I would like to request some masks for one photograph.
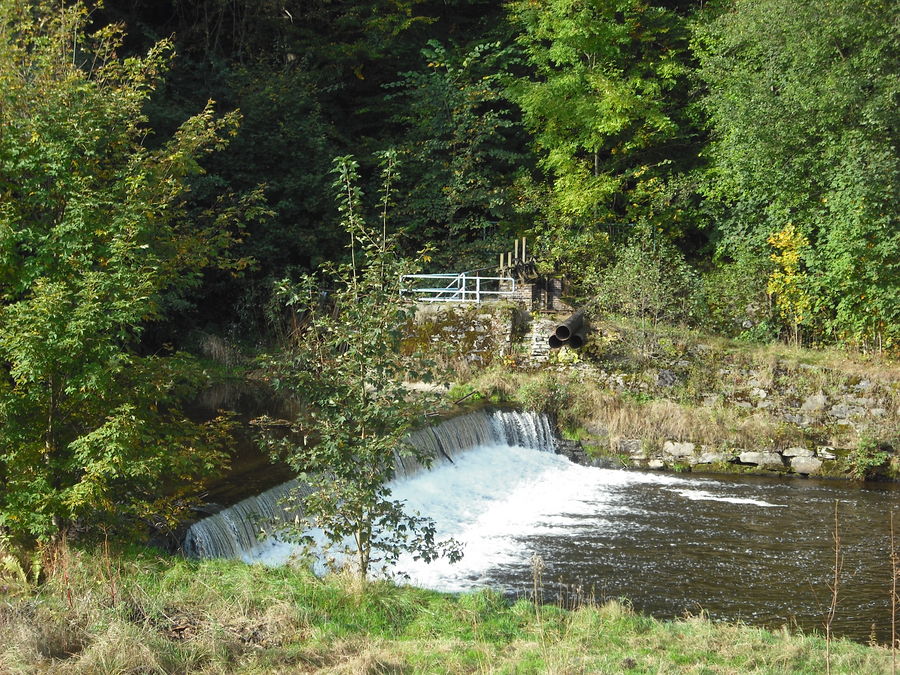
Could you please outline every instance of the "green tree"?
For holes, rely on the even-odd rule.
[[[169,63],[171,46],[163,41],[142,58],[117,59],[123,31],[114,25],[88,34],[88,12],[80,3],[61,10],[57,3],[0,3],[0,482],[0,532],[26,543],[45,539],[74,524],[81,530],[112,523],[133,527],[140,519],[169,514],[192,482],[223,467],[226,425],[192,423],[179,408],[182,397],[203,379],[203,372],[187,355],[174,353],[141,354],[139,341],[146,324],[158,318],[180,290],[198,282],[202,268],[223,264],[237,271],[245,262],[228,259],[227,251],[237,232],[234,221],[243,208],[210,211],[189,224],[182,210],[187,178],[200,170],[196,159],[223,145],[236,128],[235,114],[217,120],[211,106],[182,124],[173,137],[149,151],[145,146],[149,130],[142,109]]]
[[[688,34],[685,20],[671,9],[641,0],[520,0],[509,3],[511,21],[520,30],[518,40],[534,73],[515,81],[510,88],[511,97],[522,107],[526,127],[532,132],[541,167],[550,183],[548,190],[535,190],[534,199],[545,200],[544,213],[551,229],[543,238],[551,249],[559,242],[573,239],[605,245],[596,235],[626,222],[679,233],[687,217],[677,182],[671,180],[696,162],[696,129],[687,112],[689,63]]]
[[[640,349],[643,354],[649,354],[655,349],[659,325],[663,323],[690,322],[696,320],[698,283],[696,275],[686,263],[682,254],[675,247],[665,243],[653,245],[648,237],[637,235],[620,253],[615,264],[609,268],[604,275],[594,302],[603,312],[612,312],[628,317],[636,322],[637,330],[634,335],[634,346]]]
[[[750,244],[763,252],[769,237],[791,226],[809,242],[800,259],[808,274],[809,310],[806,321],[819,339],[842,340],[865,347],[896,345],[900,339],[900,230],[897,187],[900,182],[900,157],[897,153],[900,31],[900,7],[885,0],[827,0],[815,3],[799,3],[788,0],[736,0],[714,21],[698,24],[697,42],[707,92],[704,105],[711,119],[713,142],[709,152],[714,161],[711,196],[726,208],[721,227],[724,249]]]
[[[389,97],[398,111],[394,119],[405,129],[399,151],[403,159],[405,179],[399,192],[396,216],[401,219],[419,247],[427,243],[440,244],[438,263],[449,264],[468,242],[478,241],[478,258],[467,263],[472,267],[485,264],[483,241],[495,232],[498,221],[509,221],[515,214],[511,189],[514,177],[525,162],[524,137],[518,111],[504,96],[505,80],[514,59],[512,50],[497,43],[478,44],[467,49],[446,47],[433,39],[421,53],[427,64],[425,69],[402,73],[402,79],[386,86],[393,92]]]
[[[305,411],[294,423],[295,437],[265,440],[265,445],[296,469],[301,486],[292,499],[303,515],[287,535],[311,545],[309,528],[321,528],[328,540],[327,549],[352,556],[356,572],[365,579],[373,565],[388,566],[406,551],[430,561],[444,554],[455,560],[461,554],[453,541],[438,541],[433,521],[404,511],[403,503],[393,499],[387,483],[394,477],[397,453],[411,454],[424,464],[430,459],[403,443],[411,425],[424,418],[424,400],[411,398],[404,386],[406,378],[426,376],[415,370],[416,364],[401,353],[400,342],[413,308],[399,301],[399,276],[409,271],[409,264],[396,256],[397,242],[386,228],[391,186],[396,178],[395,154],[389,151],[382,155],[381,227],[368,226],[362,214],[357,162],[348,156],[335,160],[336,187],[343,224],[350,240],[351,262],[325,268],[324,277],[334,289],[325,300],[319,293],[324,281],[308,275],[298,285],[284,281],[279,289],[287,301],[304,309],[308,328],[288,355],[268,362],[277,386],[289,392],[302,392]],[[294,441],[297,434],[305,435],[302,444]]]

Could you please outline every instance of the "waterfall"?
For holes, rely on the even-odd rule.
[[[547,415],[512,410],[486,409],[445,420],[437,424],[414,431],[408,436],[407,443],[431,459],[431,466],[453,461],[459,454],[484,445],[508,445],[550,452],[554,451],[555,436]],[[414,457],[402,452],[397,455],[395,465],[395,476],[401,478],[411,476],[426,468]]]
[[[293,521],[298,513],[284,505],[294,491],[302,489],[296,480],[291,480],[270,489],[258,495],[247,498],[213,515],[194,523],[187,531],[183,545],[186,556],[197,558],[240,558],[262,545],[262,531],[277,530],[279,526]]]
[[[478,447],[489,445],[521,447],[553,453],[555,437],[547,415],[510,410],[485,409],[445,420],[437,424],[411,432],[407,440],[416,450],[432,458],[431,466],[452,462],[463,453]],[[194,523],[187,531],[183,546],[186,555],[198,558],[250,558],[267,543],[261,541],[260,534],[263,529],[270,531],[278,529],[278,525],[294,521],[298,513],[282,505],[293,490],[301,489],[296,480],[292,480],[252,497],[243,500],[213,515]],[[396,457],[395,472],[397,478],[404,479],[427,469],[410,453],[399,452]]]

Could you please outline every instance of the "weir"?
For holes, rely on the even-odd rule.
[[[431,467],[453,462],[462,454],[475,448],[490,445],[516,446],[546,452],[554,452],[556,438],[547,415],[512,410],[485,409],[445,420],[437,424],[411,432],[407,443],[431,459]],[[273,542],[260,541],[260,531],[277,531],[280,526],[294,521],[299,512],[284,506],[292,491],[302,489],[296,480],[291,480],[255,496],[243,500],[192,525],[187,531],[183,545],[185,555],[196,558],[254,558]],[[400,451],[395,458],[395,480],[408,478],[428,469],[415,456]]]

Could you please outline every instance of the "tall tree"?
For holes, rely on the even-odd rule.
[[[722,228],[725,249],[748,242],[765,252],[768,242],[781,242],[787,234],[805,244],[797,250],[797,262],[792,293],[808,297],[808,312],[790,314],[793,330],[804,324],[816,337],[873,346],[897,345],[900,338],[900,224],[898,220],[900,157],[897,153],[900,92],[900,6],[885,0],[825,0],[815,3],[799,3],[788,0],[738,0],[729,4],[717,19],[698,28],[703,77],[709,89],[705,102],[715,136],[711,151],[715,164],[712,196],[726,207]]]
[[[137,344],[146,325],[160,316],[180,290],[198,282],[201,270],[214,264],[238,270],[244,262],[230,259],[227,252],[239,230],[238,221],[253,205],[210,210],[188,223],[183,208],[188,178],[199,171],[198,158],[224,145],[237,126],[236,114],[217,119],[211,105],[182,124],[156,151],[145,148],[150,133],[142,109],[167,67],[172,45],[162,41],[143,58],[118,59],[123,31],[114,25],[88,34],[88,13],[83,4],[0,3],[0,482],[0,533],[29,542],[50,537],[73,523],[85,528],[112,521],[121,523],[166,512],[190,482],[222,466],[223,424],[197,425],[180,411],[181,396],[202,379],[202,372],[188,356],[174,353],[140,354]],[[160,498],[160,485],[171,488]]]
[[[441,245],[435,256],[440,264],[464,264],[473,268],[492,261],[484,259],[484,241],[495,233],[497,222],[514,217],[512,186],[515,177],[526,161],[525,140],[518,110],[504,96],[504,82],[515,59],[513,51],[496,42],[476,44],[470,48],[449,47],[432,40],[422,51],[426,68],[402,73],[402,79],[388,85],[391,101],[397,111],[393,119],[404,129],[399,147],[405,169],[396,212],[419,247],[429,243]],[[477,242],[477,257],[466,259],[466,244]]]
[[[653,230],[674,227],[686,216],[669,179],[696,160],[695,127],[686,112],[688,92],[688,32],[684,18],[670,8],[643,0],[517,0],[508,4],[512,22],[521,30],[518,39],[534,72],[531,77],[518,79],[511,87],[511,96],[521,105],[550,185],[545,214],[552,227],[548,243],[571,240],[587,248],[603,247],[597,233],[608,224],[645,223]]]

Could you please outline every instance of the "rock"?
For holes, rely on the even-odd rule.
[[[823,463],[821,460],[814,457],[804,456],[796,456],[791,459],[791,469],[796,473],[810,475],[818,473]]]
[[[801,406],[801,411],[806,412],[816,412],[821,411],[826,407],[828,400],[824,394],[819,393],[807,397]]]
[[[855,385],[854,389],[863,392],[871,390],[873,386],[872,382],[864,379]]]
[[[828,414],[837,419],[849,419],[864,414],[864,409],[857,406],[849,405],[845,403],[840,403],[831,407]]]
[[[643,445],[642,439],[620,439],[617,444],[618,452],[622,454],[626,454],[635,459],[646,459],[646,454],[642,447]]]
[[[763,468],[783,468],[784,464],[780,453],[768,452],[749,451],[740,453],[739,460],[742,464],[751,464],[759,466]]]
[[[818,446],[816,449],[815,456],[821,459],[826,460],[836,460],[835,448],[831,446]]]
[[[604,437],[608,435],[608,431],[607,427],[597,423],[593,422],[586,422],[584,427],[588,434],[592,436],[599,437]]]
[[[812,423],[812,419],[806,415],[787,413],[783,413],[782,418],[787,422],[801,426],[807,426]]]
[[[792,458],[798,458],[813,457],[814,455],[813,451],[803,447],[792,447],[788,448],[781,453],[783,457]]]
[[[721,399],[721,395],[717,393],[708,392],[701,395],[701,405],[705,407],[714,407],[720,403]]]
[[[764,399],[768,397],[768,392],[764,389],[760,387],[754,387],[750,393],[751,397],[759,398],[760,399]]]
[[[772,401],[766,400],[761,400],[755,405],[759,409],[768,409],[772,407],[773,407],[773,405]]]
[[[656,470],[660,470],[665,468],[665,462],[660,459],[652,459],[647,463],[647,468]]]
[[[734,402],[734,406],[747,409],[751,409],[754,407],[753,404],[747,401],[740,401],[740,400]]]
[[[705,464],[724,463],[730,460],[730,456],[722,452],[706,451],[701,453],[697,459],[696,464]]]
[[[623,467],[620,460],[608,457],[596,457],[589,460],[586,465],[598,468],[609,469],[619,469]]]
[[[685,458],[693,456],[696,447],[694,443],[686,442],[682,442],[666,441],[663,445],[662,450],[663,454],[674,458]]]
[[[874,417],[882,417],[886,414],[886,410],[883,408],[873,408],[869,410],[869,414]]]

